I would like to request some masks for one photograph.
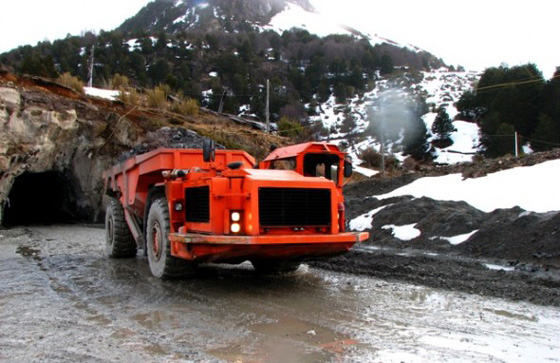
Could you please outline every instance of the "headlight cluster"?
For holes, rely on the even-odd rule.
[[[241,227],[242,213],[239,211],[231,211],[230,214],[230,232],[234,234],[237,234],[241,232]]]

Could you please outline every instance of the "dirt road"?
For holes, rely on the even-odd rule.
[[[203,267],[196,277],[181,281],[161,281],[151,277],[145,257],[128,260],[111,260],[103,257],[104,230],[81,226],[59,226],[0,230],[0,361],[21,362],[47,361],[68,362],[142,361],[167,362],[200,361],[258,362],[377,361],[381,362],[454,361],[494,362],[499,361],[560,361],[560,308],[511,301],[339,272],[333,272],[304,266],[293,275],[264,277],[256,275],[249,265]]]

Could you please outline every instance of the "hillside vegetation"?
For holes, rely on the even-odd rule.
[[[299,28],[281,30],[270,25],[274,17],[295,7],[308,11],[314,10],[307,0],[205,0],[155,0],[113,31],[90,32],[32,46],[22,46],[0,56],[0,64],[15,72],[53,78],[68,75],[85,85],[93,69],[93,86],[121,90],[121,101],[133,106],[142,100],[144,106],[166,108],[166,97],[179,100],[171,111],[192,116],[197,104],[210,110],[263,122],[266,117],[267,80],[270,84],[270,120],[277,123],[280,134],[296,141],[315,139],[330,139],[347,148],[356,165],[379,167],[380,153],[391,154],[397,164],[410,155],[417,161],[444,163],[471,161],[476,152],[493,157],[514,152],[514,133],[518,133],[518,152],[546,150],[560,145],[560,84],[557,75],[547,82],[535,65],[490,68],[480,77],[467,72],[457,72],[435,56],[417,48],[399,45],[389,40],[375,40],[347,26],[345,33],[321,37]],[[439,89],[429,89],[439,83]],[[450,152],[461,157],[449,157]]]

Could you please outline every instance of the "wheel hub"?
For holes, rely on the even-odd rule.
[[[161,257],[162,237],[162,232],[160,224],[157,221],[153,224],[151,236],[152,244],[152,251],[155,258],[157,261]]]

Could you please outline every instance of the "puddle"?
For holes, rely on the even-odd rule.
[[[41,261],[42,259],[40,256],[40,250],[33,247],[25,246],[20,246],[16,248],[16,253],[22,256],[28,258],[30,258]]]
[[[206,266],[193,278],[177,281],[162,281],[152,277],[144,257],[129,259],[107,259],[103,257],[104,230],[75,227],[46,227],[33,229],[34,238],[45,241],[45,247],[19,246],[16,254],[31,259],[42,259],[40,269],[28,260],[7,255],[0,266],[0,359],[8,361],[59,360],[86,361],[317,362],[359,362],[532,361],[560,362],[560,341],[558,337],[560,309],[420,286],[343,273],[330,272],[305,266],[290,276],[259,277],[248,264],[230,267]]]

